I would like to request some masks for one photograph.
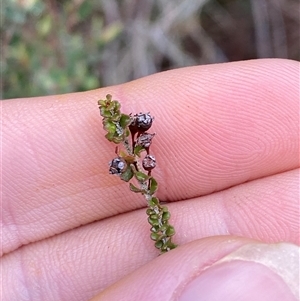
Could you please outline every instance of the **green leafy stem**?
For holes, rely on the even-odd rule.
[[[147,202],[147,209],[148,221],[151,226],[151,239],[155,242],[155,246],[163,254],[178,246],[171,241],[175,233],[175,228],[169,224],[170,214],[167,206],[162,206],[159,200],[155,195],[158,188],[158,183],[151,174],[152,170],[156,165],[155,157],[150,152],[150,147],[155,134],[151,134],[146,131],[152,126],[153,118],[149,113],[140,113],[133,116],[121,113],[120,109],[121,105],[117,100],[113,100],[109,93],[104,100],[99,100],[98,103],[102,118],[103,127],[107,132],[105,136],[108,140],[116,144],[124,144],[121,151],[117,145],[116,150],[117,157],[110,162],[109,173],[118,175],[123,181],[129,182],[129,187],[132,192],[143,194]],[[145,151],[146,154],[142,160],[141,156]]]

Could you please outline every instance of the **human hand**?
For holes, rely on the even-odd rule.
[[[185,68],[158,74],[122,85],[81,93],[17,100],[2,101],[2,174],[3,178],[2,223],[2,272],[3,300],[87,300],[95,296],[92,300],[193,300],[188,291],[196,286],[200,296],[196,300],[232,300],[297,300],[298,251],[299,237],[299,143],[298,139],[299,109],[299,63],[285,60],[260,60]],[[129,192],[127,184],[108,174],[108,161],[113,157],[113,147],[104,137],[97,104],[108,92],[120,101],[124,112],[150,111],[155,118],[153,129],[157,134],[151,148],[157,159],[157,166],[154,173],[159,185],[158,198],[172,203],[168,204],[176,231],[174,241],[180,247],[159,257],[149,237],[150,232],[145,213],[145,201],[141,196]],[[196,297],[195,289],[191,294]]]

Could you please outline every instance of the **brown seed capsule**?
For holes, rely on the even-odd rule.
[[[152,155],[146,155],[142,162],[142,164],[143,168],[147,171],[151,171],[152,169],[156,167],[156,161],[154,156]]]
[[[126,162],[123,158],[119,157],[115,158],[110,162],[109,174],[120,174],[124,172],[127,166]]]
[[[145,148],[149,148],[151,144],[151,142],[153,138],[156,135],[154,134],[146,133],[146,132],[142,134],[138,137],[136,144],[141,146]]]
[[[148,130],[151,126],[153,121],[153,117],[151,117],[150,113],[140,113],[133,116],[131,124],[129,126],[130,131],[133,133],[140,132],[144,132]]]

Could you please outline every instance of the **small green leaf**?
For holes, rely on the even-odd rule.
[[[162,232],[165,232],[167,229],[169,225],[163,224],[165,225],[161,225],[160,228],[161,233]]]
[[[162,215],[162,220],[165,221],[169,220],[170,218],[170,213],[168,212],[164,212]]]
[[[101,106],[106,106],[106,100],[98,100],[98,105]]]
[[[159,227],[158,226],[155,226],[151,227],[150,231],[154,233],[157,233],[159,231]]]
[[[116,111],[120,109],[120,103],[118,101],[114,100],[113,101],[112,100],[107,108],[108,110],[112,111]]]
[[[175,234],[175,230],[173,226],[169,226],[167,230],[166,231],[166,235],[169,236],[169,237],[174,235]]]
[[[150,236],[151,239],[155,241],[157,241],[160,237],[161,236],[157,233],[151,233]]]
[[[159,249],[161,249],[161,253],[165,253],[168,252],[168,251],[173,249],[177,247],[178,246],[171,241],[171,240],[172,239],[168,240],[168,242]]]
[[[135,175],[136,179],[140,182],[144,182],[149,179],[149,176],[143,173],[138,171],[138,172],[135,173]]]
[[[100,107],[100,115],[103,117],[107,117],[108,118],[112,116],[111,112],[104,107]]]
[[[157,181],[152,177],[150,179],[150,188],[149,193],[152,195],[157,191],[158,185]]]
[[[152,214],[150,217],[151,219],[156,220],[158,219],[158,215],[156,214]]]
[[[132,191],[136,193],[140,193],[144,191],[143,190],[137,187],[131,183],[129,183],[130,189]]]
[[[126,170],[120,175],[120,178],[124,181],[128,182],[133,176],[134,174],[130,166],[131,165],[128,165]]]
[[[159,249],[163,246],[163,241],[162,240],[158,240],[157,242],[156,240],[155,246],[158,250]]]
[[[141,153],[141,152],[145,151],[144,147],[140,145],[136,145],[138,146],[135,146],[134,150],[134,154],[138,156],[139,158]]]
[[[164,206],[162,208],[162,212],[168,212],[168,207]]]
[[[110,120],[114,121],[119,123],[120,116],[120,112],[118,111],[119,112],[114,112],[114,113],[110,118]]]
[[[159,225],[159,221],[156,219],[151,219],[149,216],[148,220],[149,224],[151,224],[153,226],[158,226]]]
[[[158,198],[154,197],[152,197],[152,198],[149,202],[149,206],[154,207],[152,206],[156,206],[160,203],[159,202]]]
[[[168,245],[169,248],[172,249],[176,248],[177,246],[177,245],[169,241],[170,243]]]
[[[149,207],[146,211],[146,214],[149,216],[153,214],[155,212],[150,208]]]
[[[108,120],[105,120],[103,124],[105,130],[110,133],[115,133],[116,131],[116,127],[115,123]]]
[[[129,125],[131,121],[131,117],[130,116],[125,114],[121,114],[121,117],[119,122],[121,127],[124,129]]]
[[[111,141],[117,144],[121,143],[123,141],[123,137],[121,136],[122,137],[118,136],[115,136],[115,134]]]
[[[113,141],[114,137],[114,133],[107,133],[105,136],[105,138],[111,142]]]

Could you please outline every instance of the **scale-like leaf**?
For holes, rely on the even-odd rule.
[[[140,193],[144,191],[143,190],[137,187],[131,183],[129,183],[130,190],[136,193]]]
[[[149,179],[149,176],[144,173],[138,171],[138,172],[135,173],[135,175],[136,179],[140,182],[144,182]]]
[[[121,114],[121,117],[119,122],[121,127],[124,129],[130,124],[131,120],[130,116],[125,114]]]
[[[127,168],[120,176],[121,179],[127,182],[132,178],[134,174],[129,164],[127,167]]]
[[[150,177],[150,186],[149,193],[152,195],[157,191],[158,185],[157,181],[152,177],[151,179]]]

